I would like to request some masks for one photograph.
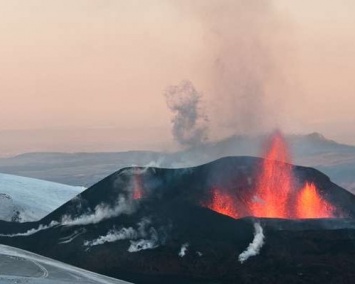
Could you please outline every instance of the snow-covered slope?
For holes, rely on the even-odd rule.
[[[85,270],[57,261],[20,249],[4,245],[0,245],[0,283],[8,284],[12,283],[55,284],[63,284],[67,283],[78,284],[129,284],[128,282],[122,281]]]
[[[72,186],[41,180],[5,174],[0,174],[0,220],[25,222],[38,220],[45,216],[84,190],[86,188]]]

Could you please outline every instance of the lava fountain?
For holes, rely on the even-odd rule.
[[[217,188],[213,188],[211,192],[211,200],[208,207],[212,210],[217,212],[221,214],[229,216],[233,218],[237,218],[239,217],[238,210],[236,203],[234,199],[231,195],[226,192],[223,192],[221,189]]]
[[[280,132],[275,132],[272,136],[268,144],[268,148],[263,161],[261,171],[258,177],[256,188],[256,194],[251,206],[252,215],[258,217],[268,217],[289,218],[288,205],[289,197],[292,190],[292,172],[291,159],[284,139]]]
[[[330,203],[321,198],[317,192],[316,186],[312,183],[306,183],[304,187],[300,191],[297,197],[296,212],[298,218],[328,218],[333,216],[334,208]]]
[[[238,207],[242,204],[237,203],[238,196],[238,192],[233,192],[218,188],[212,188],[209,197],[210,200],[208,204],[202,204],[206,207],[219,213],[235,218],[239,218],[249,216],[273,218],[299,219],[304,218],[329,218],[334,217],[335,207],[320,196],[319,191],[313,183],[306,182],[303,188],[295,187],[292,162],[286,142],[281,133],[277,130],[269,139],[263,161],[257,169],[255,187],[243,203],[243,208]]]

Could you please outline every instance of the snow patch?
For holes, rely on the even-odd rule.
[[[0,174],[0,220],[9,221],[24,222],[37,221],[44,217],[54,210],[80,193],[86,188],[66,185],[47,181],[7,174]]]

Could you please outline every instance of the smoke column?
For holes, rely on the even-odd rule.
[[[174,115],[172,122],[172,133],[175,140],[182,146],[192,147],[200,145],[208,139],[208,126],[207,128],[208,117],[205,115],[200,107],[201,99],[201,94],[198,93],[190,81],[183,81],[177,85],[169,86],[165,92],[166,101],[169,108]]]
[[[277,12],[272,1],[256,0],[245,1],[241,0],[226,0],[222,1],[214,0],[207,1],[198,0],[194,1],[177,1],[184,13],[194,15],[200,22],[203,28],[203,38],[209,63],[204,74],[208,82],[202,90],[210,98],[209,113],[214,131],[219,132],[223,129],[228,129],[238,134],[259,134],[270,130],[283,123],[283,103],[285,99],[285,90],[287,82],[283,77],[283,68],[291,69],[291,63],[292,59],[285,50],[290,51],[290,29],[284,19]]]
[[[244,251],[239,255],[238,260],[242,263],[246,261],[249,258],[258,254],[264,243],[264,237],[263,230],[260,224],[259,223],[255,223],[254,226],[254,230],[255,230],[254,234],[254,238],[245,251]]]

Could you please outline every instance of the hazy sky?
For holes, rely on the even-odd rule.
[[[0,151],[11,152],[12,141],[17,139],[17,152],[32,150],[80,150],[81,140],[83,150],[140,148],[169,147],[173,145],[170,130],[171,114],[168,109],[163,94],[166,87],[188,78],[203,95],[204,108],[210,119],[210,138],[215,139],[228,134],[266,131],[278,125],[286,132],[303,133],[318,131],[330,138],[355,145],[355,78],[355,2],[351,0],[239,0],[146,0],[0,0],[0,92],[1,96],[0,129],[3,137]],[[104,144],[95,140],[94,130],[87,136],[77,134],[88,129],[105,129],[107,140]],[[42,133],[33,137],[30,130]],[[38,145],[29,149],[25,144]]]

